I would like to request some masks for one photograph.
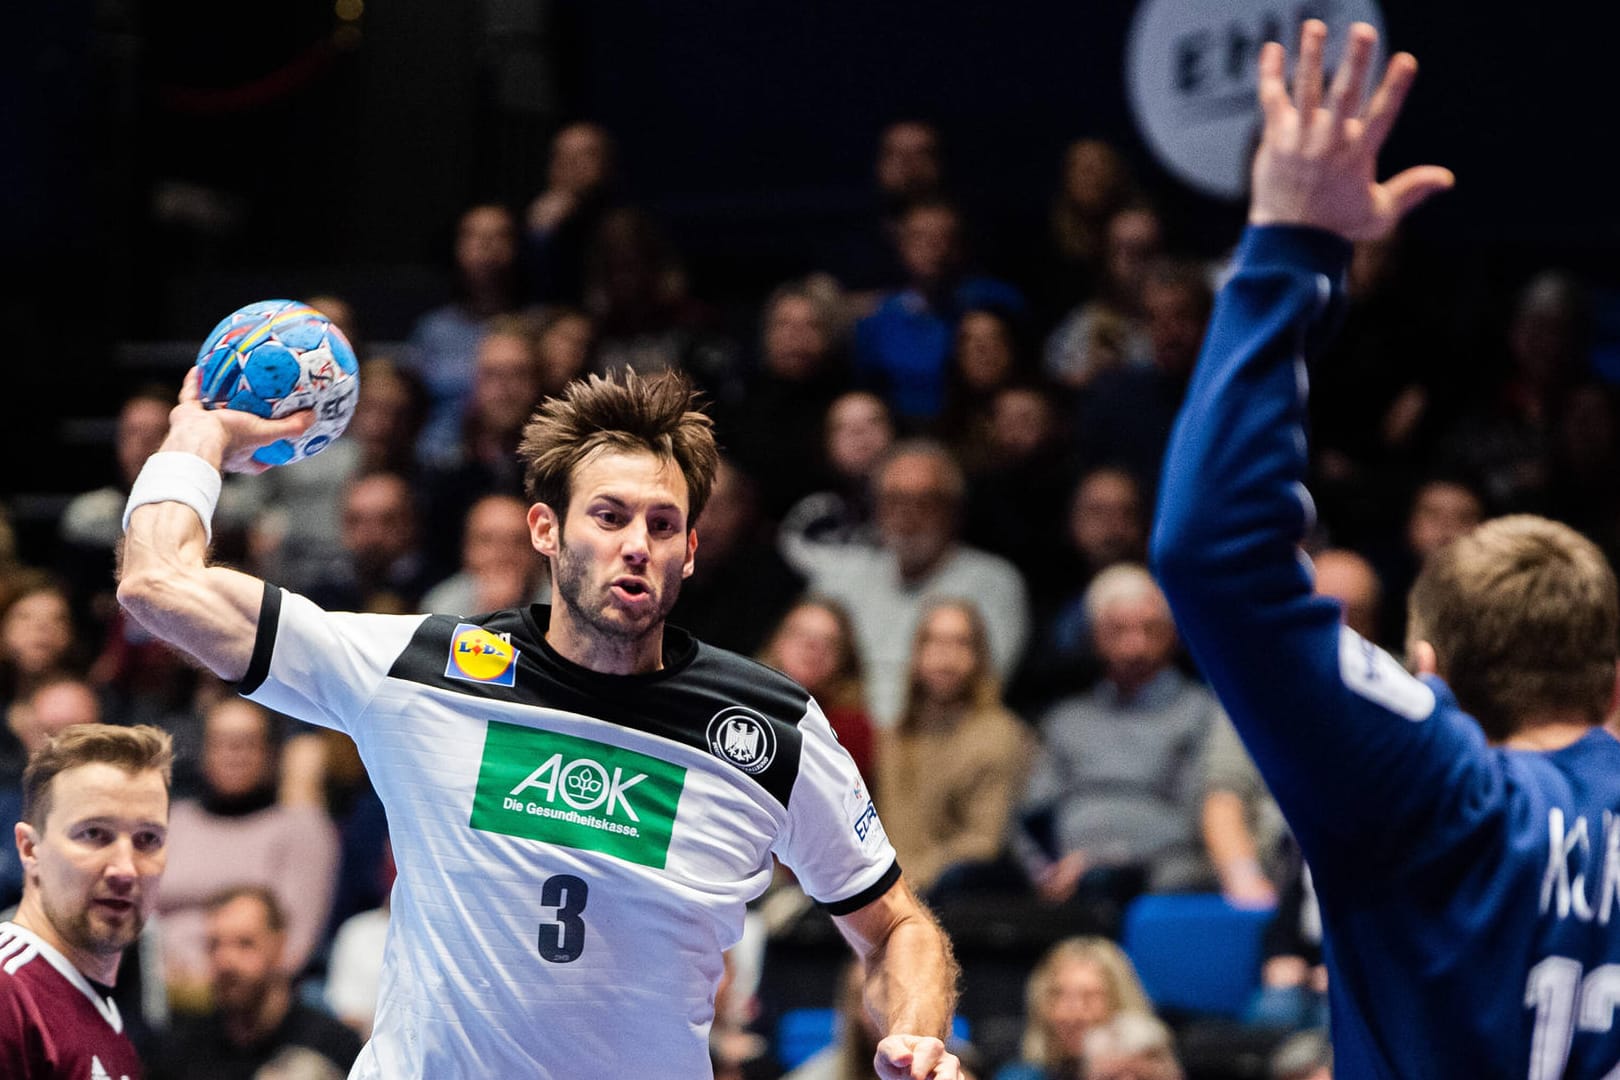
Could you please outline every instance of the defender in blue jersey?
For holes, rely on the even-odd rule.
[[[1341,625],[1332,602],[1312,596],[1309,567],[1297,548],[1313,513],[1304,487],[1306,361],[1319,347],[1340,291],[1352,241],[1385,236],[1407,209],[1452,183],[1447,170],[1421,166],[1377,184],[1374,161],[1417,69],[1410,56],[1395,56],[1369,101],[1362,104],[1376,35],[1357,25],[1332,88],[1322,88],[1323,24],[1306,23],[1292,97],[1285,86],[1283,48],[1271,43],[1260,58],[1264,129],[1253,171],[1253,206],[1234,275],[1223,291],[1168,457],[1152,555],[1186,642],[1215,687],[1299,838],[1320,897],[1339,1078],[1602,1078],[1620,1075],[1620,741],[1603,722],[1615,703],[1618,616],[1615,577],[1597,549],[1569,528],[1535,517],[1508,517],[1488,523],[1431,558],[1412,593],[1408,657],[1418,676]]]

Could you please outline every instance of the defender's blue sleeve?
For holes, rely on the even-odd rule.
[[[1298,546],[1314,515],[1306,489],[1306,356],[1320,346],[1336,306],[1351,247],[1333,234],[1298,227],[1263,227],[1246,232],[1233,276],[1221,292],[1191,386],[1169,445],[1152,545],[1152,560],[1185,642],[1217,693],[1318,872],[1348,856],[1357,868],[1397,858],[1408,866],[1441,856],[1474,833],[1499,797],[1501,780],[1477,725],[1449,704],[1449,692],[1408,675],[1396,660],[1341,626],[1336,602],[1313,595],[1309,566]]]

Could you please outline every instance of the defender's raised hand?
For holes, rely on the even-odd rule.
[[[1307,225],[1330,230],[1352,241],[1387,236],[1401,217],[1433,193],[1451,188],[1455,180],[1450,170],[1437,166],[1414,166],[1379,184],[1376,178],[1376,157],[1399,113],[1418,68],[1413,56],[1402,52],[1391,58],[1373,95],[1362,105],[1378,34],[1368,23],[1352,25],[1344,59],[1324,96],[1323,49],[1328,30],[1320,20],[1309,20],[1303,24],[1292,98],[1285,83],[1285,49],[1275,42],[1264,45],[1259,59],[1259,100],[1264,115],[1262,138],[1253,163],[1250,223],[1258,225]]]

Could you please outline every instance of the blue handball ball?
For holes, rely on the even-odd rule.
[[[359,387],[358,363],[350,343],[331,321],[306,304],[288,300],[271,300],[249,304],[230,314],[214,328],[199,351],[196,363],[202,373],[201,396],[206,408],[226,407],[277,419],[306,408],[314,408],[317,420],[299,439],[278,441],[257,450],[253,459],[267,465],[289,464],[316,454],[343,433],[355,408]]]

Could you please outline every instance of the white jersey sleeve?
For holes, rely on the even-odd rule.
[[[880,822],[873,801],[850,756],[839,743],[820,707],[812,701],[798,728],[801,738],[799,766],[787,805],[788,821],[773,850],[795,873],[806,893],[834,914],[846,914],[881,896],[900,877],[895,853]]]
[[[368,704],[427,616],[327,612],[303,596],[267,584],[249,669],[240,685],[240,692],[249,699],[288,716],[353,735],[351,725]]]

